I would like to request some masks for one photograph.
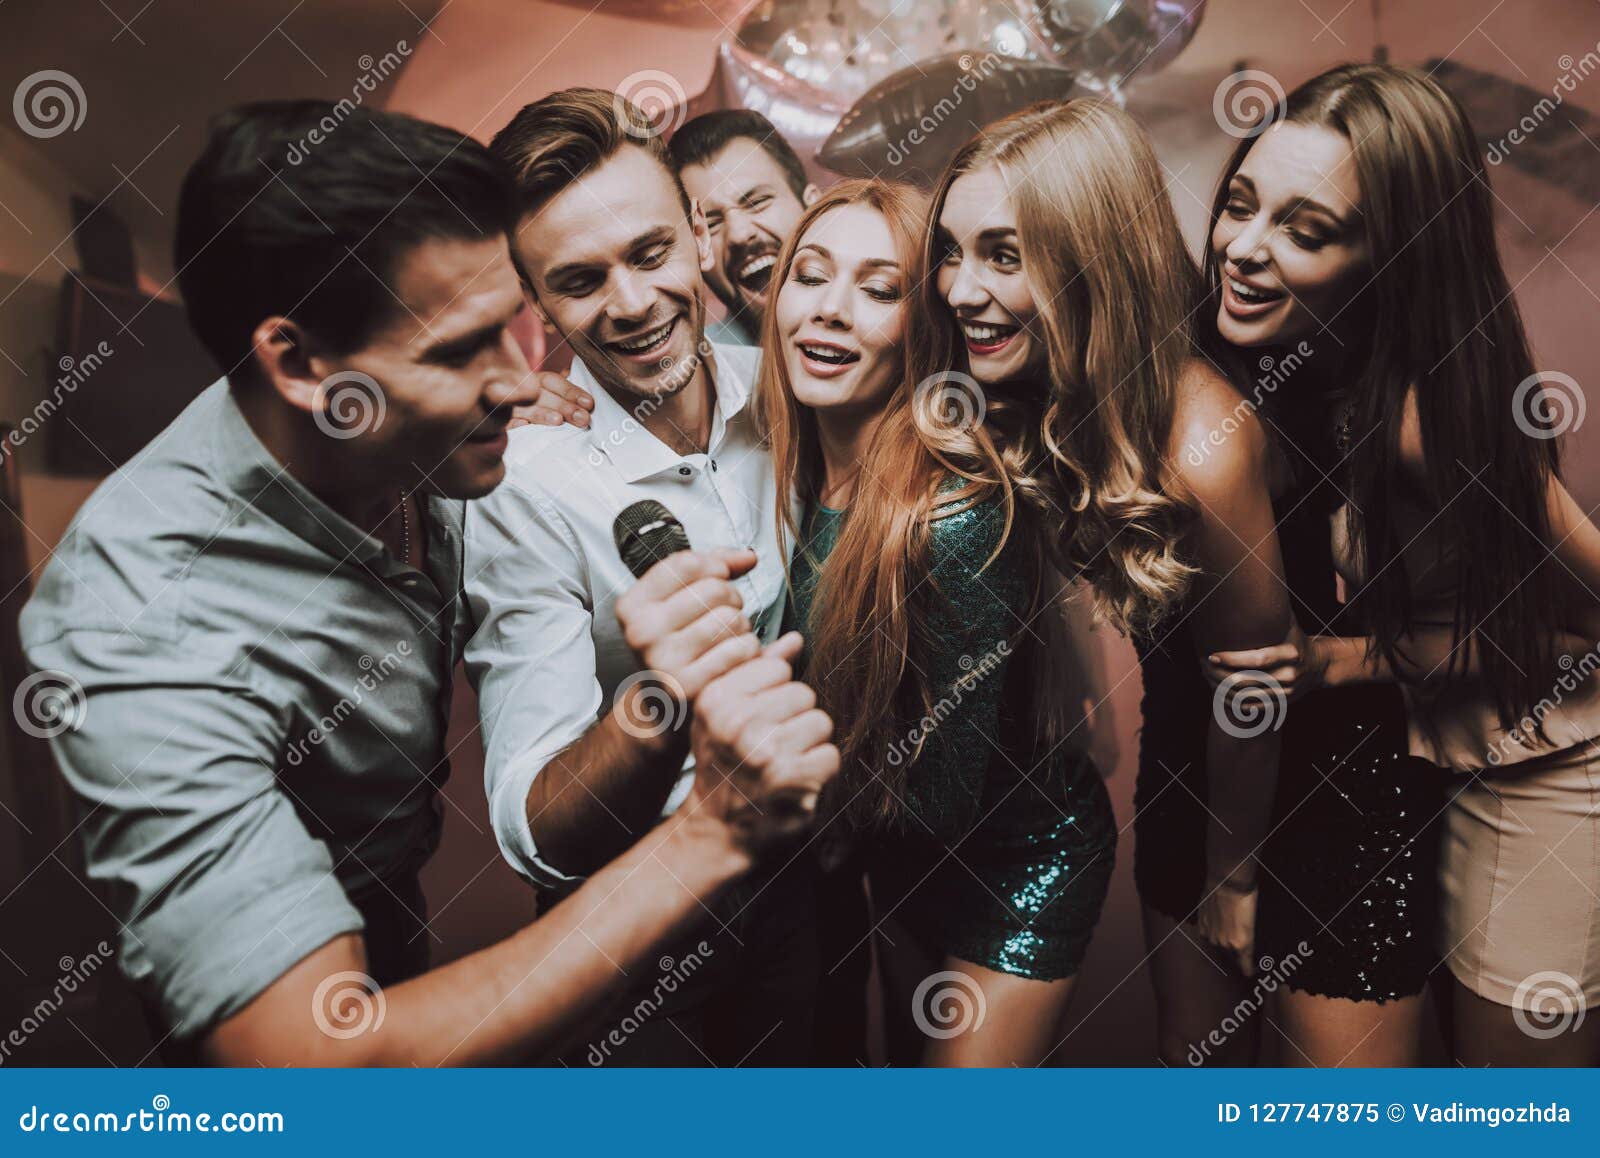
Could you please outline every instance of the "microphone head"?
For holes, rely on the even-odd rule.
[[[679,551],[691,549],[687,532],[675,516],[660,501],[642,500],[625,507],[616,517],[613,526],[614,540],[620,556],[635,578],[641,577],[656,563]]]

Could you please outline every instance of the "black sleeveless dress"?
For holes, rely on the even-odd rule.
[[[1262,848],[1256,948],[1262,971],[1277,970],[1287,987],[1319,995],[1383,1002],[1420,993],[1439,958],[1434,945],[1440,824],[1446,801],[1444,775],[1435,765],[1409,755],[1404,704],[1396,684],[1373,684],[1321,690],[1294,703],[1286,713],[1270,835]],[[1203,675],[1185,606],[1150,638],[1136,641],[1144,682],[1139,770],[1135,790],[1135,879],[1142,902],[1175,920],[1189,920],[1201,901],[1205,875],[1208,781],[1205,756],[1214,693]],[[1358,612],[1338,602],[1329,519],[1340,498],[1322,463],[1300,473],[1320,476],[1274,500],[1281,551],[1295,617],[1306,634],[1360,634]]]

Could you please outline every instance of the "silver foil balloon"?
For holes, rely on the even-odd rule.
[[[1116,94],[1133,77],[1151,74],[1171,61],[1191,40],[1205,8],[1205,0],[1034,0],[1029,19],[1030,27],[1042,48],[1044,57],[1078,72],[1082,84]]]
[[[870,90],[847,112],[822,147],[817,159],[830,170],[849,176],[885,176],[931,185],[952,155],[984,125],[1036,101],[1086,95],[1071,71],[1053,64],[1005,59],[995,54],[948,54],[900,72]]]
[[[710,110],[725,108],[750,108],[765,115],[800,156],[812,177],[824,184],[833,177],[818,165],[815,153],[848,109],[850,103],[801,81],[769,61],[735,44],[725,42],[719,46],[708,87],[689,101],[685,114],[691,117]]]
[[[679,27],[709,28],[726,27],[736,23],[743,11],[753,6],[756,0],[553,0],[558,4],[592,13],[630,19],[652,20]]]
[[[1038,58],[1039,44],[1028,23],[1029,0],[767,0],[750,9],[738,31],[739,44],[797,77],[852,102],[897,72],[950,52],[994,53],[1015,59]]]

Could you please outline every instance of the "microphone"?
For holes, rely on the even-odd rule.
[[[636,578],[641,578],[656,563],[677,552],[690,549],[689,537],[681,522],[662,504],[655,500],[641,500],[626,507],[616,517],[613,524],[613,538],[622,561]]]

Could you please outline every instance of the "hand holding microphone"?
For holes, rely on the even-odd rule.
[[[792,678],[791,662],[801,651],[800,633],[791,632],[764,649],[744,612],[743,601],[731,581],[756,566],[753,549],[692,550],[682,524],[661,504],[648,499],[625,508],[613,525],[620,556],[640,581],[616,602],[616,612],[628,643],[644,667],[676,682],[692,709],[691,743],[696,763],[696,784],[687,807],[693,816],[726,825],[740,845],[754,856],[770,851],[806,829],[822,787],[839,769],[839,753],[831,742],[832,720],[817,708],[813,691]]]
[[[661,504],[649,499],[633,504],[617,515],[613,533],[622,559],[639,581],[616,602],[615,610],[626,640],[642,667],[672,681],[691,705],[710,681],[761,653],[761,644],[744,612],[743,599],[731,581],[755,567],[756,552],[747,548],[694,551],[680,522]]]

